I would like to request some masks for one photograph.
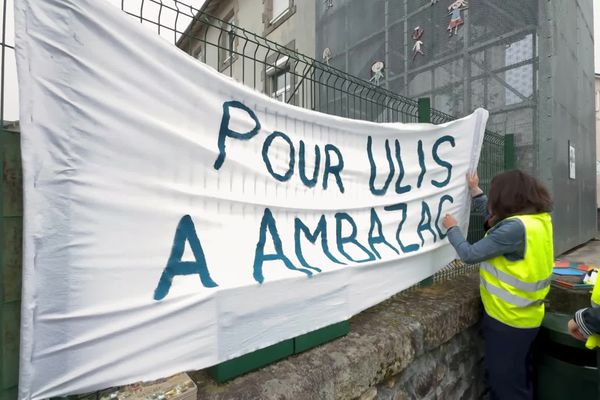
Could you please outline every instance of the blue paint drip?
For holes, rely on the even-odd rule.
[[[219,130],[218,143],[219,154],[214,164],[214,169],[218,170],[224,162],[226,156],[225,145],[226,137],[243,140],[248,140],[255,136],[259,132],[261,125],[255,114],[249,107],[238,101],[228,101],[223,103],[223,114]],[[246,111],[250,117],[255,121],[255,127],[250,131],[245,133],[241,133],[233,131],[229,128],[230,114],[230,107],[237,108]]]
[[[345,212],[335,213],[336,224],[337,246],[339,252],[352,262],[361,263],[375,260],[375,256],[365,247],[359,243],[356,239],[357,231],[357,227],[355,221]],[[351,257],[344,249],[344,244],[351,243],[359,248],[368,255],[367,259],[360,260],[356,260]],[[348,236],[342,236],[342,221],[347,221],[352,228],[352,233]]]
[[[288,257],[283,252],[281,240],[278,233],[275,220],[270,209],[266,207],[261,222],[258,242],[256,248],[253,270],[253,278],[259,283],[263,283],[264,279],[262,268],[264,261],[281,260],[288,269],[302,272],[309,276],[312,276],[312,272],[306,269],[295,267]],[[264,254],[264,248],[266,240],[266,234],[268,228],[275,250],[275,254]]]
[[[168,294],[174,277],[180,275],[185,275],[198,274],[204,287],[210,288],[218,286],[211,278],[208,270],[203,250],[199,240],[192,220],[189,215],[184,215],[180,220],[177,226],[170,256],[164,269],[154,293],[154,300],[161,300]],[[182,261],[186,240],[188,242],[196,261]]]
[[[386,156],[388,162],[389,168],[388,176],[387,177],[382,188],[378,189],[375,188],[375,182],[377,175],[377,169],[375,161],[372,152],[372,137],[368,135],[367,142],[367,152],[370,165],[370,175],[369,186],[371,193],[378,196],[382,196],[386,194],[388,188],[393,178],[395,171],[394,165],[391,156],[391,152],[388,138],[385,140],[385,144]]]
[[[381,259],[379,252],[375,249],[375,244],[383,243],[393,250],[397,254],[399,254],[398,250],[387,241],[384,236],[382,224],[374,208],[371,208],[371,221],[368,239],[368,242],[373,252],[377,257],[377,258]],[[377,228],[378,236],[373,236],[373,232]]]
[[[453,165],[448,162],[440,159],[437,152],[438,148],[441,144],[445,142],[449,142],[454,149],[455,143],[454,137],[447,135],[436,140],[432,148],[432,152],[433,158],[437,164],[441,166],[446,168],[448,172],[446,179],[440,182],[432,179],[431,183],[436,187],[441,188],[445,186],[450,182],[451,178],[452,169]]]

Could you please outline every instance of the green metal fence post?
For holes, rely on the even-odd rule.
[[[514,134],[506,134],[504,137],[504,169],[509,170],[514,168],[515,161],[514,152]]]
[[[0,400],[7,400],[16,399],[17,393],[19,362],[21,275],[22,210],[22,186],[19,131],[17,127],[5,129],[0,127],[0,165],[2,165],[2,177],[0,181],[0,326]]]
[[[421,123],[430,123],[431,121],[431,103],[430,98],[426,97],[427,98],[419,98],[418,101],[418,122]]]

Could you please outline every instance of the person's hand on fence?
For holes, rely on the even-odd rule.
[[[472,197],[474,197],[478,195],[483,193],[482,189],[479,186],[479,178],[477,172],[473,172],[475,173],[468,173],[467,176],[467,181],[470,193]]]
[[[578,325],[576,323],[572,318],[568,323],[568,331],[570,335],[576,339],[581,341],[585,341],[586,339],[585,338],[579,329]]]
[[[442,224],[447,230],[453,227],[458,225],[458,223],[454,216],[453,215],[448,213],[448,214],[445,215],[442,221]]]

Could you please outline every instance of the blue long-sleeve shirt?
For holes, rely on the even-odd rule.
[[[456,226],[449,229],[447,233],[450,242],[457,252],[461,260],[466,263],[472,264],[487,260],[500,255],[504,255],[508,259],[512,261],[520,260],[524,258],[526,243],[525,232],[525,228],[522,222],[517,219],[502,220],[489,230],[486,236],[482,239],[473,244],[467,242],[459,227]],[[489,217],[487,206],[487,197],[484,195],[478,195],[473,200],[473,208],[484,216],[486,221]]]

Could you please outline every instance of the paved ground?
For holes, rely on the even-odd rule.
[[[599,265],[600,263],[600,240],[594,239],[566,253],[559,256],[558,258],[566,261],[577,262],[582,262]]]

